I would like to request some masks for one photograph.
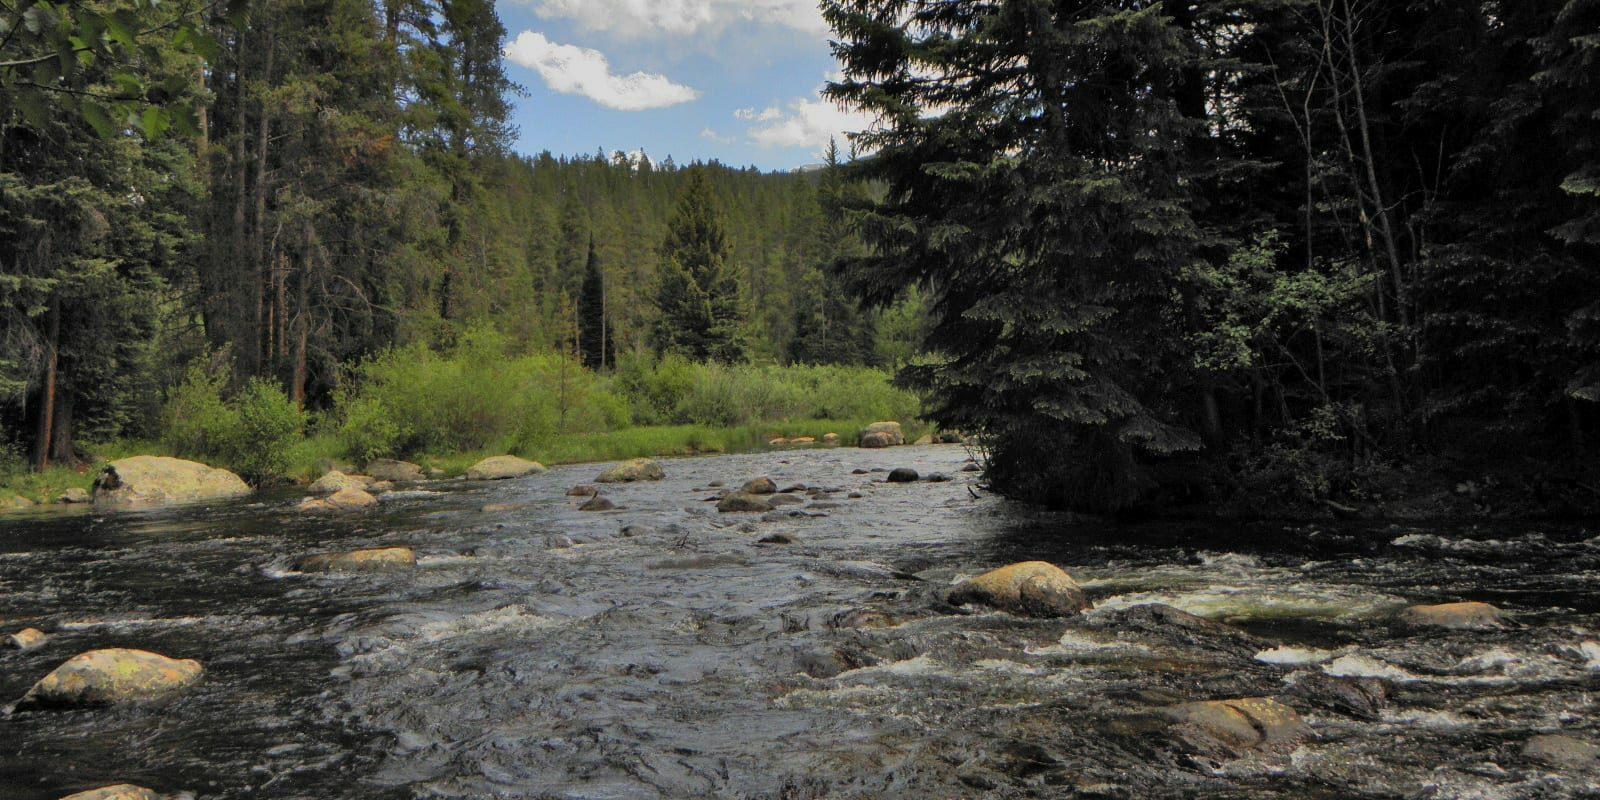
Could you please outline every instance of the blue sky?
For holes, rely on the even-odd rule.
[[[497,9],[507,29],[507,75],[526,89],[528,96],[515,98],[513,120],[520,130],[517,148],[524,153],[591,154],[598,150],[644,150],[656,161],[671,155],[679,164],[715,158],[728,164],[780,171],[816,162],[829,137],[848,131],[866,127],[862,118],[819,98],[818,91],[836,67],[828,46],[829,34],[812,0],[498,0]]]

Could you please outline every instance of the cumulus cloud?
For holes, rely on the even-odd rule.
[[[562,93],[582,95],[608,108],[625,111],[636,111],[663,108],[693,101],[701,95],[696,89],[673,82],[661,74],[638,72],[625,75],[613,74],[607,57],[597,50],[553,43],[539,32],[523,31],[505,49],[505,56],[513,62],[536,71],[550,89]]]
[[[727,145],[733,144],[738,140],[734,137],[721,135],[709,127],[704,127],[699,134],[700,138],[706,139],[720,144]]]
[[[570,20],[585,31],[603,31],[622,38],[640,39],[674,37],[696,34],[716,34],[737,23],[746,23],[825,35],[828,30],[814,0],[516,0],[524,4],[533,6],[540,17]]]
[[[743,109],[734,114],[737,118],[758,123],[748,129],[747,136],[750,141],[764,148],[789,148],[806,147],[820,153],[825,149],[830,139],[836,139],[841,150],[848,150],[847,134],[872,129],[875,118],[862,112],[844,109],[821,97],[798,99],[788,104],[787,109],[771,108],[756,113],[753,109]]]

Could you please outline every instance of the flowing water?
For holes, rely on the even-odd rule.
[[[207,674],[195,687],[159,700],[100,710],[19,712],[0,718],[0,797],[43,800],[122,780],[199,798],[871,798],[880,797],[1555,798],[1600,796],[1600,775],[1588,768],[1550,769],[1521,758],[1522,743],[1542,732],[1600,741],[1594,706],[1600,667],[1600,539],[1576,525],[1091,524],[1006,503],[975,491],[959,445],[874,451],[843,449],[665,461],[667,480],[607,488],[620,511],[582,514],[564,490],[597,474],[593,465],[499,483],[446,482],[388,495],[374,513],[335,519],[298,516],[289,495],[147,513],[15,515],[0,523],[0,631],[34,625],[54,634],[41,650],[0,653],[0,702],[15,698],[67,657],[86,649],[123,645],[203,661]],[[1167,702],[1260,695],[1285,697],[1305,714],[1313,734],[1294,748],[1220,760],[1188,756],[1118,721]],[[1028,558],[1060,563],[1083,583],[1097,609],[1073,620],[1040,620],[948,607],[939,597],[954,580]],[[759,477],[837,490],[766,517],[714,513],[710,483]],[[1510,612],[1510,626],[1491,632],[1411,631],[1389,621],[1407,603],[1484,599]],[[414,547],[420,562],[411,572],[301,575],[291,566],[306,553],[391,545]],[[1388,705],[1345,711],[1295,689],[1325,675],[1384,678]],[[1244,629],[1211,637],[1166,630],[1135,612],[1144,603],[1163,603]],[[900,466],[950,474],[954,481],[900,485],[851,471]],[[779,531],[798,538],[794,544],[758,544]]]

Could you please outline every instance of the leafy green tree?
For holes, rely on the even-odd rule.
[[[729,245],[722,217],[714,200],[704,170],[691,171],[661,251],[660,282],[656,300],[661,315],[655,331],[656,348],[665,353],[677,353],[693,359],[732,362],[743,360],[746,351],[745,310],[738,274],[729,262]]]

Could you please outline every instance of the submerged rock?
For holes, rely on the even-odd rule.
[[[422,468],[418,465],[410,462],[388,459],[375,459],[367,463],[367,474],[377,481],[402,482],[411,482],[423,480],[425,476]]]
[[[187,686],[200,678],[204,670],[198,661],[173,659],[153,652],[121,648],[111,648],[85,652],[71,658],[35,684],[18,703],[18,708],[53,707],[89,707],[109,705],[152,697]]]
[[[1370,677],[1337,677],[1321,672],[1305,672],[1296,676],[1290,687],[1291,703],[1297,698],[1312,706],[1368,721],[1377,721],[1388,703],[1389,683],[1381,679]]]
[[[761,477],[746,482],[739,491],[746,494],[759,495],[773,494],[777,492],[777,487],[774,481],[767,477]]]
[[[909,468],[901,467],[891,470],[887,477],[887,481],[891,483],[913,483],[919,480],[919,474],[916,470]]]
[[[757,495],[741,492],[733,492],[726,495],[718,502],[717,510],[724,513],[763,512],[772,510],[772,506],[768,499]]]
[[[1230,655],[1243,660],[1251,659],[1253,655],[1271,646],[1269,642],[1228,624],[1208,619],[1165,604],[1150,603],[1099,612],[1085,617],[1082,624],[1090,628],[1125,633],[1132,631],[1144,634],[1171,644],[1181,644]]]
[[[170,457],[136,456],[115,461],[107,465],[95,482],[94,503],[101,508],[139,508],[169,504],[235,498],[250,494],[251,488],[233,472],[199,463]]]
[[[975,462],[969,462],[962,467],[961,471],[970,473],[973,472],[978,472],[982,471],[982,467]]]
[[[775,494],[768,497],[767,502],[770,506],[775,508],[779,506],[788,505],[800,505],[806,503],[805,499],[799,496],[792,494]]]
[[[601,473],[595,480],[600,483],[614,483],[661,480],[665,477],[663,469],[651,459],[640,458],[625,462]]]
[[[857,440],[860,447],[867,448],[881,448],[906,444],[901,424],[894,421],[875,422],[857,432]]]
[[[1525,759],[1558,769],[1587,769],[1600,765],[1600,745],[1565,735],[1540,735],[1531,738],[1524,744],[1521,754]]]
[[[578,507],[580,511],[589,512],[596,512],[613,510],[617,507],[611,500],[599,494],[595,494]]]
[[[484,513],[507,513],[527,509],[527,504],[507,503],[493,503],[481,506],[480,511]]]
[[[1489,604],[1480,602],[1458,602],[1435,605],[1414,605],[1402,611],[1399,618],[1402,623],[1418,627],[1439,627],[1462,630],[1479,630],[1503,627],[1503,611]]]
[[[591,485],[581,484],[573,487],[566,492],[566,496],[571,497],[585,497],[594,495],[598,493],[597,489]]]
[[[961,583],[948,594],[947,599],[952,605],[980,604],[1023,615],[1048,617],[1073,615],[1092,607],[1082,589],[1070,575],[1054,565],[1040,561],[1018,563],[994,570]]]
[[[59,800],[160,800],[160,795],[150,789],[130,784],[120,784],[74,793]]]
[[[466,474],[467,480],[496,480],[511,479],[545,472],[546,468],[542,464],[510,455],[502,455],[483,459],[469,468]]]
[[[24,651],[32,650],[42,646],[48,638],[46,634],[36,628],[27,628],[12,634],[6,635],[3,640],[6,647],[13,649]]]
[[[348,572],[385,571],[410,568],[416,566],[416,555],[409,547],[388,547],[308,556],[300,561],[296,568],[303,572],[325,572],[344,571]]]
[[[789,532],[775,532],[766,535],[757,540],[757,544],[773,544],[790,545],[799,543],[800,540],[798,536]]]
[[[360,490],[365,490],[369,482],[357,476],[352,476],[337,470],[330,470],[307,487],[310,492],[321,494],[332,494],[346,488]]]
[[[1229,757],[1260,749],[1278,748],[1296,743],[1309,734],[1309,728],[1294,709],[1268,697],[1191,702],[1167,707],[1156,712],[1153,718],[1165,728],[1168,735],[1189,750],[1204,755]]]

